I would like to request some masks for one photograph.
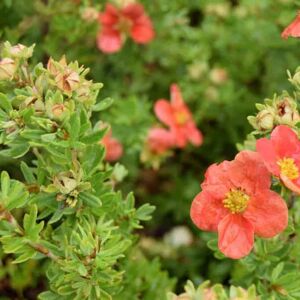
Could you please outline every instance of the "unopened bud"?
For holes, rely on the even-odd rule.
[[[9,58],[3,58],[0,62],[0,80],[7,80],[12,79],[16,69],[16,65],[13,59]]]
[[[212,82],[218,85],[220,85],[227,81],[228,77],[228,74],[226,70],[222,68],[215,68],[211,70],[210,74],[210,78]]]
[[[70,69],[66,69],[65,72],[61,73],[60,73],[55,77],[55,81],[58,87],[62,90],[66,92],[71,92],[77,88],[79,84],[80,78],[78,74],[74,71]]]
[[[92,7],[88,7],[84,9],[81,14],[81,18],[86,21],[88,22],[92,22],[98,19],[99,12],[94,8]]]
[[[259,112],[256,117],[256,126],[253,126],[257,129],[264,131],[273,129],[274,125],[274,121],[275,117],[273,112],[270,110],[266,109]]]
[[[288,97],[286,97],[276,102],[276,112],[277,110],[276,116],[276,120],[278,124],[283,124],[292,126],[296,124],[300,119],[298,110],[295,102],[292,98]]]
[[[66,109],[64,105],[65,104],[56,104],[52,106],[52,112],[55,117],[60,117],[61,115]]]
[[[11,47],[11,46],[7,48],[7,50],[10,56],[14,58],[24,58],[26,59],[31,57],[33,53],[34,46],[28,47],[25,46],[21,44],[17,44],[17,45]]]

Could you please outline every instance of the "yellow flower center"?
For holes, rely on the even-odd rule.
[[[181,125],[185,124],[188,120],[188,115],[184,112],[176,112],[175,115],[175,119],[177,123],[177,124]]]
[[[292,158],[286,158],[286,157],[284,158],[279,160],[277,163],[278,164],[280,168],[280,172],[284,175],[291,180],[297,179],[299,176],[299,170],[295,163],[294,159]]]
[[[223,201],[223,203],[224,207],[228,209],[232,214],[240,213],[244,212],[247,207],[250,196],[248,195],[240,189],[231,189],[227,194],[226,192],[226,197]]]

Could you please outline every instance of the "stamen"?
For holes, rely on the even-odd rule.
[[[285,158],[279,160],[277,163],[278,164],[280,168],[280,172],[284,175],[291,180],[297,179],[299,176],[299,170],[295,163],[294,159],[285,157]]]
[[[175,115],[176,122],[180,125],[181,125],[185,124],[188,120],[188,115],[184,112],[176,112]]]
[[[232,214],[240,213],[244,212],[247,207],[250,196],[248,195],[240,189],[231,189],[227,194],[226,192],[226,197],[223,201],[224,207],[228,209]]]

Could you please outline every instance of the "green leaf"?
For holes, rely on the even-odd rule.
[[[79,199],[81,199],[85,205],[96,208],[100,207],[102,204],[100,198],[94,195],[89,192],[81,192],[79,195]]]
[[[282,272],[284,267],[284,262],[281,262],[273,269],[271,277],[273,283],[274,282],[275,282],[279,276]]]
[[[152,206],[148,203],[147,203],[138,208],[136,212],[136,216],[139,220],[146,221],[151,219],[152,218],[151,214],[154,212],[155,208],[155,206]]]
[[[106,129],[103,130],[94,132],[82,138],[81,137],[81,142],[87,144],[93,144],[99,142],[103,138],[107,131]]]
[[[0,151],[0,154],[7,157],[19,158],[23,156],[29,151],[30,147],[30,145],[26,143],[22,143],[24,144],[14,144],[16,145],[11,144],[9,149],[7,149]]]
[[[79,136],[80,128],[80,118],[76,112],[74,113],[73,113],[70,119],[69,124],[69,132],[71,141],[73,142],[77,140],[78,140]]]
[[[1,196],[6,198],[8,196],[8,192],[10,187],[10,179],[9,175],[6,171],[2,171],[1,176],[1,190],[2,194]]]
[[[13,110],[11,103],[5,94],[1,93],[0,94],[0,107],[2,108],[8,113],[12,110]]]
[[[45,291],[47,292],[44,292],[38,295],[38,299],[41,300],[61,300],[61,296],[58,295],[53,293],[54,292],[49,291]]]
[[[99,103],[95,104],[92,108],[92,110],[98,112],[104,110],[108,108],[113,104],[114,100],[111,98],[106,98],[102,100]]]
[[[27,251],[22,254],[16,259],[12,262],[15,264],[18,264],[26,261],[32,258],[36,255],[36,251],[33,249],[29,248]]]
[[[33,172],[23,160],[20,165],[21,170],[25,179],[27,183],[32,184],[36,182],[36,180],[34,176]]]

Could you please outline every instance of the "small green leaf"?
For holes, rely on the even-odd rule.
[[[92,110],[98,112],[104,110],[108,108],[113,104],[114,100],[111,98],[106,98],[102,100],[99,103],[95,104],[92,108]]]
[[[21,170],[25,179],[27,183],[32,184],[36,182],[36,180],[34,176],[33,172],[23,160],[20,165]]]

